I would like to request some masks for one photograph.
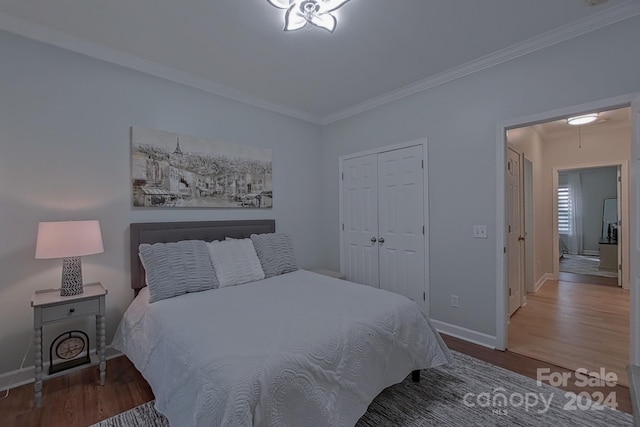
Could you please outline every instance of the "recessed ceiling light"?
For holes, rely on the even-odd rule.
[[[567,123],[570,125],[582,125],[591,123],[598,119],[598,113],[589,113],[591,114],[587,114],[579,116],[571,117],[567,119]]]

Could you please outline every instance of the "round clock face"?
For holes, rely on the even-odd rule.
[[[79,337],[72,336],[60,341],[55,350],[58,357],[62,359],[70,359],[75,357],[81,353],[84,350],[85,344],[84,340]]]

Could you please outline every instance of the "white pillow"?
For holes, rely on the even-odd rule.
[[[207,244],[209,249],[211,260],[219,283],[219,287],[223,287],[241,284],[263,279],[265,276],[251,239],[240,239],[236,240],[214,241]]]

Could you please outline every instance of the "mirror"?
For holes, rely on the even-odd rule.
[[[617,213],[617,198],[610,198],[608,199],[604,199],[603,206],[602,228],[602,232],[601,237],[603,241],[610,241],[614,242],[617,241],[617,224],[618,220]],[[611,225],[611,228],[608,226]]]

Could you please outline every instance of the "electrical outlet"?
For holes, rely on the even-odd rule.
[[[451,306],[457,308],[459,307],[459,297],[456,295],[451,295]]]
[[[475,225],[473,226],[474,238],[487,238],[487,226],[485,225]]]

